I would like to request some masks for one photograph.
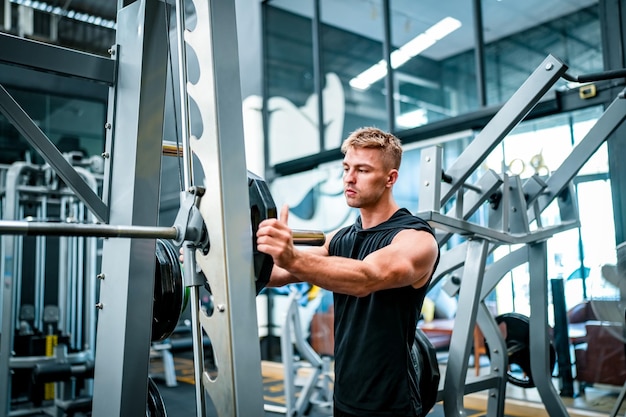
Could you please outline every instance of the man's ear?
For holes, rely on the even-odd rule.
[[[398,175],[398,171],[397,169],[393,169],[388,173],[387,186],[389,187],[393,185],[397,181]]]

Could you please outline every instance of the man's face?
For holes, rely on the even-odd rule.
[[[392,170],[385,168],[382,152],[378,149],[372,148],[357,148],[351,147],[346,153],[343,162],[344,175],[343,173],[344,193],[347,203],[350,207],[361,208],[372,207],[379,201],[385,190],[394,183],[390,179],[390,174]]]

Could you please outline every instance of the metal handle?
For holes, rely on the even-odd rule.
[[[326,238],[324,233],[322,231],[312,230],[298,230],[294,229],[292,232],[293,243],[296,245],[319,246],[324,246]]]

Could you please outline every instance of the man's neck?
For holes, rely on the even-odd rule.
[[[380,203],[376,206],[372,208],[360,208],[360,212],[362,225],[363,229],[368,229],[376,226],[386,221],[393,216],[393,215],[400,207],[392,200],[386,203]]]

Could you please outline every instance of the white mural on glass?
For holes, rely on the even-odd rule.
[[[326,83],[322,93],[324,109],[324,149],[319,148],[318,99],[317,93],[310,95],[303,106],[299,107],[284,97],[270,97],[267,101],[269,113],[268,127],[269,137],[269,160],[271,165],[319,153],[324,150],[339,148],[343,139],[343,125],[345,113],[345,98],[341,81],[335,73],[328,73],[325,79]],[[342,171],[341,160],[306,172],[279,178],[269,185],[277,207],[287,204],[290,208],[289,224],[292,228],[321,230],[328,232],[354,220],[356,213],[346,205],[343,194]],[[261,175],[265,172],[263,152],[263,126],[262,115],[263,101],[261,96],[250,96],[243,101],[244,128],[248,169]]]

